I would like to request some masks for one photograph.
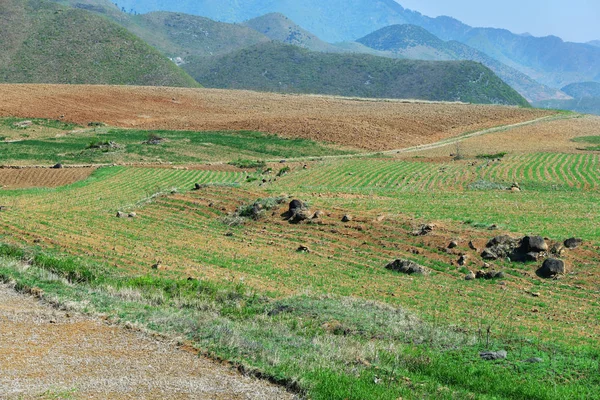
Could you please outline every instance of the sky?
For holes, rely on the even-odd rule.
[[[600,0],[480,0],[395,0],[405,8],[411,9],[431,17],[446,15],[453,17],[471,26],[504,28],[519,34],[527,32],[535,36],[556,35],[567,41],[584,42],[595,40],[600,40]]]

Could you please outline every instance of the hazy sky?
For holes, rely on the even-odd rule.
[[[458,19],[471,26],[505,28],[517,33],[529,32],[535,36],[544,36],[552,34],[568,41],[585,42],[592,40],[600,40],[600,0],[480,0],[395,0],[404,7],[418,11],[427,16],[434,17],[441,15],[447,15]]]

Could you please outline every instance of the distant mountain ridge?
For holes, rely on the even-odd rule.
[[[361,54],[339,54],[314,52],[298,47],[275,42],[255,46],[217,57],[193,57],[182,67],[205,87],[267,91],[290,93],[305,93],[380,98],[396,98],[443,101],[459,101],[477,103],[529,106],[526,100],[483,65],[469,61],[437,62],[394,59]]]
[[[561,89],[566,93],[575,98],[594,97],[600,98],[600,83],[596,82],[583,82],[571,84]]]
[[[82,10],[75,9],[42,0],[4,0],[0,5],[0,82],[13,83],[54,83],[171,86],[198,87],[197,82],[152,47],[123,28],[106,19]]]
[[[575,82],[600,80],[600,48],[589,44],[570,43],[553,36],[540,38],[512,33],[504,29],[474,28],[450,17],[431,18],[405,8],[392,0],[355,0],[350,3],[344,0],[307,0],[300,2],[296,0],[222,0],[218,2],[210,0],[182,0],[175,2],[163,0],[121,0],[125,8],[145,12],[156,10],[170,10],[205,16],[213,19],[230,22],[240,22],[273,12],[282,13],[323,40],[330,42],[355,40],[386,26],[398,24],[411,24],[421,26],[443,40],[455,40],[468,45],[548,86],[559,88]]]
[[[356,41],[370,47],[382,51],[387,51],[411,59],[438,60],[469,60],[479,62],[488,67],[507,83],[530,101],[537,101],[550,98],[563,99],[569,99],[566,95],[555,89],[542,85],[515,69],[507,66],[479,51],[457,41],[444,41],[419,26],[406,24],[389,26],[372,33]]]

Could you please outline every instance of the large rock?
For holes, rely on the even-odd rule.
[[[289,212],[292,214],[299,210],[306,208],[303,202],[299,200],[295,199],[291,201],[289,205]]]
[[[520,245],[520,241],[511,237],[507,235],[503,235],[492,238],[487,244],[484,250],[481,255],[483,259],[490,260],[495,260],[510,257]]]
[[[484,360],[490,361],[497,360],[506,359],[507,357],[507,352],[503,350],[499,351],[494,351],[482,352],[480,353],[480,357]]]
[[[550,258],[545,260],[543,264],[537,271],[538,276],[545,278],[552,278],[560,274],[565,274],[565,265],[564,261],[558,259]]]
[[[385,268],[393,271],[407,274],[412,275],[410,274],[423,275],[428,275],[429,271],[424,267],[416,263],[409,260],[398,259],[388,264]]]
[[[527,236],[523,238],[522,245],[523,253],[531,253],[529,252],[536,253],[545,252],[548,250],[548,246],[543,237],[539,236]]]
[[[564,245],[567,249],[574,249],[580,246],[583,242],[583,240],[578,238],[573,238],[575,237],[565,240]]]

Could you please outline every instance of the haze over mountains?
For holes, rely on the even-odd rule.
[[[91,18],[94,14],[106,17],[142,40],[138,42],[148,44],[193,76],[200,84],[217,87],[237,87],[245,89],[384,97],[394,93],[393,97],[402,97],[412,93],[414,98],[432,100],[451,99],[467,101],[525,104],[482,71],[488,82],[495,82],[485,90],[464,84],[462,77],[446,73],[462,69],[442,64],[428,64],[432,87],[415,85],[405,92],[399,91],[398,83],[411,77],[393,75],[401,59],[432,61],[471,61],[483,64],[530,102],[547,107],[547,102],[571,105],[574,97],[560,88],[583,82],[600,82],[600,40],[587,43],[567,43],[556,37],[537,38],[526,34],[515,34],[503,29],[473,28],[450,17],[431,18],[405,8],[393,0],[315,1],[296,2],[291,0],[207,1],[121,0],[116,5],[108,0],[53,0],[62,5],[68,14]],[[70,62],[72,76],[97,76],[96,81],[85,83],[115,83],[140,84],[132,79],[116,79],[100,74],[83,74],[76,71],[80,62]],[[31,81],[38,75],[45,75],[45,81],[58,80],[57,73],[38,73],[27,77],[10,66],[12,73],[5,72],[4,82]],[[9,47],[27,48],[5,39],[0,45],[7,48],[0,61],[20,65],[14,55],[23,54]],[[470,89],[466,92],[440,93],[440,76],[453,80],[448,87]],[[60,64],[65,52],[50,52],[56,60],[40,58],[36,63],[47,66]],[[196,84],[180,69],[174,70],[181,81],[172,84],[188,86]],[[47,4],[44,0],[10,0],[5,4]],[[345,75],[339,79],[325,79],[334,69]],[[120,69],[126,71],[143,64],[130,59],[131,65]],[[166,84],[146,77],[144,84]],[[93,47],[79,50],[93,55]],[[413,92],[418,87],[427,94]],[[104,18],[104,24],[116,27]],[[8,31],[20,31],[4,25]],[[255,73],[264,66],[259,77]],[[64,81],[69,74],[60,74]],[[19,23],[13,17],[8,22]],[[165,69],[163,57],[159,63]],[[246,66],[234,63],[249,62]],[[82,82],[74,78],[70,83]],[[348,63],[353,69],[339,63]]]

